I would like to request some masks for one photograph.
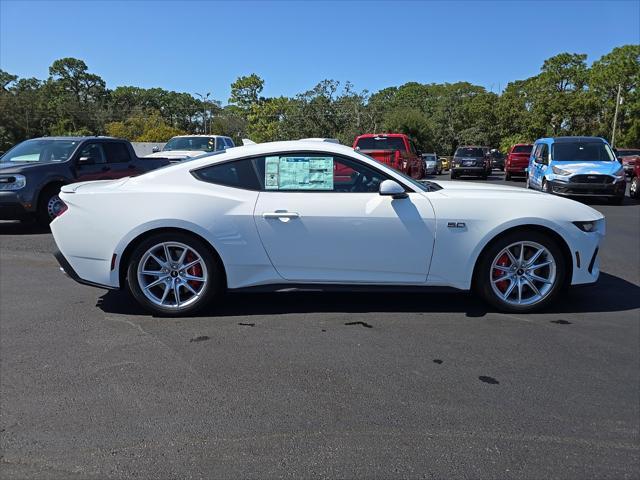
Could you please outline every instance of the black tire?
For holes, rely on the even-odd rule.
[[[549,235],[535,231],[515,231],[499,237],[489,244],[477,261],[474,273],[473,286],[474,291],[478,294],[488,303],[500,311],[509,312],[529,312],[543,308],[551,302],[565,286],[568,272],[566,263],[561,249],[556,240]],[[516,305],[509,303],[498,297],[491,287],[491,269],[493,261],[500,252],[509,245],[522,241],[534,242],[543,246],[551,253],[556,266],[556,273],[554,282],[544,297],[538,302],[527,305]]]
[[[630,197],[636,199],[638,199],[640,194],[639,195],[638,188],[640,187],[640,183],[637,176],[634,176],[631,181],[630,186]]]
[[[483,180],[487,180],[488,179],[488,175],[485,174],[481,176],[482,181]]]
[[[545,193],[552,194],[551,188],[548,183],[547,180],[543,180],[541,188],[541,191]]]
[[[511,181],[512,177],[511,178],[511,174],[507,173],[505,175],[505,181]]]
[[[51,185],[53,186],[48,186],[40,193],[37,206],[36,217],[37,221],[43,226],[47,226],[52,222],[55,217],[55,209],[56,201],[60,201],[58,196],[61,188],[59,185]]]
[[[451,180],[452,180],[457,178],[457,174],[452,170],[450,174],[450,176]]]
[[[225,283],[224,269],[219,259],[210,246],[199,239],[189,234],[180,232],[167,232],[153,235],[147,238],[137,245],[131,255],[127,267],[127,277],[126,281],[128,289],[139,304],[155,315],[165,317],[171,317],[192,315],[213,302],[222,295]],[[143,292],[138,280],[138,265],[147,251],[153,247],[164,242],[175,242],[183,244],[194,250],[204,261],[208,278],[197,298],[194,302],[185,307],[164,307],[154,304]]]

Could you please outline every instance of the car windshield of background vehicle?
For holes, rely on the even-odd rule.
[[[367,137],[359,139],[356,144],[356,148],[363,150],[395,150],[406,151],[403,139],[399,137],[389,137],[379,136],[377,137]]]
[[[454,157],[483,157],[484,153],[483,149],[479,148],[474,148],[470,147],[472,148],[458,148],[455,153]]]
[[[5,163],[18,163],[27,162],[31,163],[36,162],[44,163],[53,162],[62,162],[68,160],[77,147],[80,142],[69,140],[30,140],[19,144],[12,148],[0,158],[0,162]]]
[[[520,146],[515,146],[512,151],[512,153],[525,153],[530,154],[532,150],[533,146],[531,145],[522,145]]]
[[[554,143],[552,155],[554,161],[580,162],[614,161],[616,158],[609,146],[601,142],[564,142],[562,143]]]
[[[629,156],[635,156],[640,155],[640,149],[618,149],[617,154],[618,157]]]
[[[163,151],[183,150],[190,151],[202,151],[211,152],[215,151],[215,137],[181,137],[177,138],[173,138],[164,146]]]
[[[437,157],[433,155],[426,155],[423,157],[426,161],[431,162],[435,162],[437,161]]]

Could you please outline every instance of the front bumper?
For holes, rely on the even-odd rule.
[[[459,175],[479,176],[483,176],[488,173],[485,167],[483,166],[478,167],[474,166],[456,166],[452,167],[451,171]]]
[[[32,203],[24,202],[21,195],[18,191],[2,191],[0,194],[0,220],[20,220],[29,217],[33,212]]]
[[[610,184],[592,183],[563,182],[555,180],[551,180],[549,183],[553,193],[558,195],[573,196],[591,196],[614,197],[625,196],[626,185],[625,181],[618,181]]]
[[[507,173],[513,176],[526,176],[528,172],[528,165],[523,166],[523,167],[514,166],[508,165],[510,166],[505,167],[505,173]]]

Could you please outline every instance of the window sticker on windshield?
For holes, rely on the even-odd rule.
[[[333,157],[286,157],[272,156],[265,158],[265,189],[270,190],[333,190],[334,166],[334,162]]]

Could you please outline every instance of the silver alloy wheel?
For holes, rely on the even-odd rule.
[[[512,244],[501,250],[493,260],[489,274],[489,279],[493,292],[503,301],[511,305],[530,305],[540,302],[550,293],[556,278],[556,262],[550,251],[542,245],[535,242],[521,241]]]
[[[47,212],[50,220],[53,220],[59,213],[62,208],[62,202],[58,195],[56,194],[49,199],[47,203]]]
[[[634,177],[631,182],[630,187],[630,196],[634,198],[635,198],[638,193],[637,189],[638,185],[638,177]]]
[[[137,270],[137,278],[140,289],[147,299],[155,305],[166,308],[182,309],[196,302],[202,295],[209,281],[208,273],[204,259],[192,247],[178,242],[163,242],[149,248],[141,258]]]

